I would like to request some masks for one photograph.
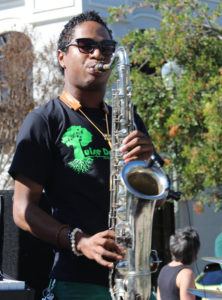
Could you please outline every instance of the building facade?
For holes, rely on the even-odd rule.
[[[114,1],[108,0],[65,0],[61,1],[57,0],[50,0],[46,1],[42,0],[0,0],[0,33],[11,30],[22,30],[26,26],[33,26],[43,41],[55,35],[57,37],[64,25],[72,16],[87,10],[95,10],[100,13],[102,17],[106,19],[108,16],[108,7],[113,5],[118,6],[124,3],[131,6],[141,1],[126,0],[122,1],[118,0]],[[158,27],[160,19],[156,12],[148,8],[137,10],[125,20],[111,26],[115,38],[121,37],[128,32],[136,28],[141,28]]]

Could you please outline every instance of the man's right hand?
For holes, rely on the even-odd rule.
[[[111,260],[117,261],[121,261],[122,257],[121,252],[123,249],[122,247],[118,247],[115,242],[115,232],[112,230],[105,230],[107,231],[100,232],[92,236],[88,236],[83,233],[79,233],[77,237],[76,238],[76,245],[77,243],[76,249],[88,258],[94,260],[101,265],[109,268],[113,268],[114,266],[115,265],[111,262],[104,259],[104,257],[106,257]]]

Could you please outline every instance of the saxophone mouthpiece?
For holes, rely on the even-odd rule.
[[[110,65],[108,64],[106,64],[102,62],[100,63],[96,65],[95,64],[94,70],[97,72],[101,72],[99,73],[104,72],[110,69]]]

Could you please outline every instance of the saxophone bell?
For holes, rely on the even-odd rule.
[[[159,200],[164,199],[167,197],[169,189],[169,182],[168,178],[162,168],[154,164],[150,167],[148,167],[147,162],[143,161],[132,161],[124,166],[121,172],[122,180],[128,190],[134,195],[139,198],[150,200]]]

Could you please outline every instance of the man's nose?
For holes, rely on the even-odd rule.
[[[102,52],[99,47],[96,47],[91,55],[91,57],[95,57],[93,58],[99,59],[104,58],[104,54],[103,56]]]

